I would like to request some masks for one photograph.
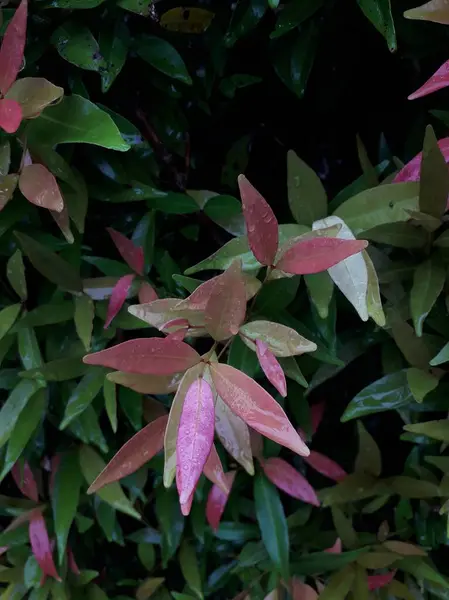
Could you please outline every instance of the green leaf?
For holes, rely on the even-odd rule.
[[[293,276],[295,277],[284,278],[270,281],[264,284],[257,295],[253,310],[262,315],[271,314],[275,314],[281,309],[285,308],[292,303],[296,296],[300,282],[300,276]]]
[[[95,312],[94,303],[90,297],[84,294],[74,298],[75,307],[74,318],[75,328],[78,336],[82,342],[87,352],[90,351],[94,316],[95,316]]]
[[[299,560],[292,564],[291,570],[294,575],[316,575],[330,571],[335,571],[357,560],[357,558],[367,552],[369,548],[361,548],[361,549],[335,554],[324,552],[316,552],[302,555]]]
[[[5,336],[13,325],[17,318],[19,314],[22,307],[20,303],[12,305],[6,307],[0,311],[0,340]]]
[[[60,565],[64,562],[66,554],[66,548],[69,531],[77,511],[82,480],[82,475],[80,469],[78,455],[74,452],[67,452],[61,455],[54,477],[51,498],[55,531]]]
[[[390,478],[384,482],[386,482],[391,492],[398,494],[402,497],[409,498],[423,498],[436,497],[440,496],[440,491],[438,486],[431,482],[406,476],[399,476],[397,477]]]
[[[23,365],[24,369],[29,370],[36,369],[42,366],[43,362],[41,354],[34,329],[30,328],[20,329],[17,336],[18,340],[18,345],[20,358]]]
[[[425,396],[437,387],[439,382],[439,379],[426,371],[414,367],[407,369],[407,380],[411,392],[416,401],[421,403],[424,400]]]
[[[341,419],[344,422],[370,414],[401,408],[409,403],[413,400],[407,381],[406,369],[392,374],[389,374],[374,382],[366,387],[353,398],[347,407]]]
[[[122,386],[119,390],[119,404],[135,431],[141,430],[142,424],[143,409],[142,402],[142,396],[131,389]]]
[[[413,557],[406,557],[398,564],[398,568],[412,574],[415,578],[419,580],[423,579],[440,585],[446,589],[449,589],[449,584],[448,580],[437,572],[429,562],[429,561],[421,558]]]
[[[186,541],[182,543],[179,554],[179,562],[182,574],[183,574],[184,578],[189,586],[199,599],[203,598],[201,578],[199,568],[197,557],[194,549]]]
[[[341,204],[333,214],[341,218],[356,236],[377,226],[397,222],[407,221],[411,218],[406,209],[418,210],[419,200],[419,182],[407,182],[382,185],[362,192],[352,197]]]
[[[74,308],[72,302],[67,301],[51,304],[43,304],[31,311],[25,314],[15,325],[13,329],[14,332],[18,332],[23,329],[48,325],[52,325],[69,321],[74,318]]]
[[[139,520],[141,519],[140,515],[133,507],[131,503],[125,495],[119,483],[115,482],[108,485],[95,493],[105,502],[117,510],[133,517]],[[79,458],[81,471],[89,487],[104,468],[106,464],[103,460],[91,447],[84,445],[79,449]]]
[[[271,38],[276,38],[285,34],[298,26],[319,10],[324,3],[324,0],[304,0],[301,2],[292,1],[284,5],[279,13],[274,31],[270,35]]]
[[[410,295],[410,305],[411,313],[416,333],[418,337],[422,337],[424,321],[435,303],[443,288],[446,276],[445,269],[434,261],[430,259],[419,265],[414,274],[413,285]]]
[[[230,48],[242,37],[246,35],[256,27],[264,15],[267,9],[267,2],[264,0],[250,0],[249,2],[240,4],[234,14],[230,24],[229,30],[224,39],[226,47]]]
[[[448,361],[449,361],[449,342],[447,342],[434,358],[430,361],[430,365],[435,366],[439,365]]]
[[[84,97],[77,95],[65,96],[59,104],[48,108],[37,118],[29,122],[26,130],[31,142],[36,140],[41,144],[49,146],[64,143],[87,143],[123,152],[129,150],[130,146],[124,140],[119,130],[110,116]]]
[[[254,495],[256,515],[262,535],[262,539],[269,555],[274,564],[284,579],[289,579],[289,537],[287,523],[283,507],[278,493],[275,487],[261,474],[257,474],[254,483]]]
[[[324,506],[332,506],[350,503],[376,496],[384,494],[388,491],[384,485],[372,476],[365,474],[355,473],[347,476],[336,485],[332,487],[320,491],[319,496],[322,500]]]
[[[405,425],[404,429],[409,432],[420,435],[424,435],[437,440],[449,443],[449,420],[443,419],[445,420],[436,420],[420,423]]]
[[[98,417],[92,405],[90,405],[80,416],[69,425],[69,432],[86,444],[93,444],[99,448],[103,453],[107,453],[108,447],[100,427]]]
[[[143,542],[138,544],[137,550],[137,554],[142,565],[150,572],[152,571],[156,563],[156,554],[155,549],[153,544]]]
[[[165,40],[156,36],[142,35],[136,41],[136,50],[140,57],[156,69],[168,76],[188,85],[192,85],[192,80],[188,72],[183,60],[175,48]]]
[[[334,284],[328,273],[326,271],[318,273],[304,276],[305,281],[310,299],[317,311],[321,319],[327,319],[329,314],[329,307],[333,294]]]
[[[56,285],[67,291],[77,292],[82,291],[82,282],[78,275],[68,263],[39,242],[23,233],[15,232],[15,235],[19,242],[23,251],[33,265],[43,276]]]
[[[228,356],[228,364],[236,368],[245,373],[250,377],[254,377],[258,369],[258,361],[256,353],[245,344],[239,336],[235,336],[231,343]]]
[[[147,204],[150,208],[159,210],[167,214],[190,214],[198,211],[198,207],[195,201],[189,195],[175,192],[165,192],[159,193],[158,191],[158,196],[147,200]]]
[[[116,78],[121,71],[126,61],[128,51],[129,35],[129,30],[122,20],[118,19],[113,28],[109,24],[103,28],[100,34],[99,41],[100,50],[105,62],[105,68],[101,70],[102,92],[106,93],[114,82]]]
[[[62,58],[80,68],[92,71],[98,71],[105,67],[105,62],[100,53],[99,45],[89,29],[80,23],[73,21],[67,21],[56,29],[51,37],[51,41]]]
[[[155,510],[162,534],[161,544],[162,548],[162,556],[163,566],[166,566],[167,562],[174,556],[180,543],[184,528],[184,520],[179,507],[178,495],[174,489],[167,490],[159,488],[155,504]]]
[[[21,411],[10,435],[3,466],[0,476],[0,482],[6,476],[19,458],[44,416],[47,403],[47,395],[45,389],[39,389],[35,394],[31,396],[26,404],[26,410]]]
[[[27,300],[27,289],[22,253],[17,249],[8,260],[7,265],[7,277],[10,284],[22,301]]]
[[[244,235],[246,231],[241,202],[232,196],[226,195],[216,195],[208,199],[203,209],[205,214],[213,221],[231,234],[237,236]]]
[[[30,379],[50,381],[65,381],[77,378],[85,374],[88,370],[88,365],[86,365],[82,362],[82,358],[80,355],[79,357],[58,359],[44,364],[42,366],[25,371],[20,372],[19,375],[24,378]]]
[[[357,421],[357,425],[359,440],[359,448],[355,463],[355,472],[367,474],[376,477],[380,476],[382,469],[382,462],[380,450],[374,439],[366,429],[361,421]]]
[[[63,419],[60,425],[60,429],[63,430],[89,406],[93,401],[102,388],[104,379],[104,373],[102,369],[92,369],[85,375],[77,385],[70,396],[67,404],[65,408]]]
[[[320,600],[344,600],[352,587],[355,576],[355,571],[349,565],[342,570],[332,575],[324,590],[320,595]]]
[[[397,222],[393,223],[386,223],[373,228],[363,233],[363,237],[367,239],[378,243],[390,245],[401,248],[422,248],[428,242],[428,235],[424,229],[408,222]]]
[[[312,227],[313,222],[327,216],[327,195],[319,177],[307,164],[298,157],[294,151],[289,150],[287,157],[287,176],[288,198],[290,209],[294,218],[298,223]]]
[[[383,36],[387,42],[389,50],[393,52],[397,50],[397,42],[395,28],[391,10],[390,0],[357,0],[360,7],[365,15],[371,22],[374,26]]]
[[[116,386],[114,382],[109,380],[110,379],[105,378],[103,384],[103,392],[105,403],[105,408],[114,434],[117,430],[117,407],[116,390]]]
[[[152,0],[118,0],[117,5],[126,10],[134,13],[139,15],[148,17],[150,12],[150,5],[152,4]]]
[[[379,327],[385,327],[386,323],[386,320],[382,305],[379,287],[379,283],[376,271],[368,252],[362,250],[362,255],[366,265],[368,276],[368,285],[366,299],[368,314]]]
[[[426,129],[423,147],[420,177],[420,186],[419,207],[422,212],[440,219],[446,211],[446,207],[449,190],[449,170],[444,157],[438,145],[436,137],[432,126],[428,125]]]
[[[37,381],[21,380],[12,391],[3,405],[0,411],[0,448],[8,441],[15,426],[21,414],[27,406],[30,400],[43,385]]]

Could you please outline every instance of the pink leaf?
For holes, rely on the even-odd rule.
[[[315,491],[305,478],[295,469],[288,463],[284,460],[279,458],[270,458],[261,463],[265,474],[272,483],[289,495],[306,503],[316,506],[321,505]]]
[[[273,265],[278,247],[278,222],[270,206],[258,191],[251,184],[244,175],[239,175],[238,181],[242,202],[243,210],[247,231],[249,245],[254,255],[259,262],[264,265],[269,266]]]
[[[114,287],[109,301],[106,320],[104,326],[104,330],[108,327],[114,318],[118,313],[122,307],[126,299],[135,277],[134,273],[122,277],[118,280]]]
[[[168,415],[164,415],[151,422],[138,432],[129,440],[122,447],[114,456],[94,481],[89,488],[88,493],[93,493],[106,485],[117,481],[133,473],[150,460],[163,448],[165,430],[168,419]]]
[[[20,173],[19,182],[19,189],[28,201],[40,207],[46,208],[53,211],[60,212],[64,209],[64,202],[57,182],[54,176],[44,165],[35,163],[24,167]]]
[[[304,583],[298,578],[293,578],[290,583],[290,585],[292,596],[292,600],[318,600],[318,593],[310,586]]]
[[[18,488],[19,488],[23,495],[37,503],[39,500],[38,488],[32,471],[27,461],[25,461],[22,468],[21,462],[16,462],[13,467],[11,473],[14,480]]]
[[[1,44],[0,53],[0,91],[4,96],[16,79],[23,62],[24,51],[26,38],[27,12],[27,0],[22,0],[15,12],[7,28]]]
[[[347,475],[343,468],[331,459],[320,453],[315,451],[311,451],[309,456],[304,459],[307,463],[311,467],[321,474],[333,480],[338,482],[344,479]]]
[[[29,524],[29,535],[32,552],[44,575],[52,577],[59,581],[61,581],[55,566],[52,554],[52,550],[45,522],[41,509],[35,509],[30,517]]]
[[[211,386],[202,378],[198,378],[190,386],[186,394],[179,424],[176,448],[176,481],[181,505],[185,503],[195,489],[208,457],[211,451],[214,434],[214,396]]]
[[[85,356],[83,360],[85,364],[99,365],[130,373],[154,375],[169,375],[184,371],[200,362],[202,358],[192,347],[181,341],[158,338],[142,338],[127,341],[101,351]]]
[[[396,183],[412,181],[418,181],[420,178],[420,173],[422,157],[422,152],[420,152],[399,171],[394,178],[393,183]],[[438,145],[447,163],[449,162],[449,136],[438,141]]]
[[[304,239],[297,242],[284,253],[276,265],[276,268],[287,273],[294,274],[312,274],[324,271],[337,264],[347,258],[362,251],[369,244],[364,240],[350,240],[335,238],[318,237],[310,239]]]
[[[181,512],[183,516],[188,516],[190,513],[195,493],[194,489],[191,494],[187,500],[183,503],[180,503]]]
[[[215,485],[222,489],[223,493],[229,493],[229,489],[228,484],[223,468],[221,461],[214,444],[212,444],[212,448],[204,466],[203,471],[204,475]]]
[[[189,323],[187,319],[180,317],[171,320],[164,324],[160,327],[160,331],[165,332],[163,333],[169,334],[174,333],[180,330],[188,330],[189,326]]]
[[[133,269],[138,275],[143,275],[144,265],[144,255],[143,248],[137,247],[134,243],[119,232],[111,228],[106,228],[111,237],[117,249],[122,257],[131,269]]]
[[[138,292],[138,298],[140,304],[146,304],[158,299],[157,293],[154,289],[150,284],[146,282],[142,282]]]
[[[449,86],[449,60],[440,66],[438,70],[417,90],[408,97],[409,100],[413,100],[430,94],[448,86]]]
[[[12,99],[0,99],[0,126],[5,132],[10,134],[16,132],[19,127],[22,120],[22,109],[18,102]]]
[[[67,547],[67,558],[68,566],[71,572],[77,576],[80,575],[80,570],[76,562],[72,551],[70,547]]]
[[[337,538],[337,539],[333,546],[325,550],[325,552],[330,553],[336,554],[340,554],[342,551],[342,543],[340,538]]]
[[[219,341],[224,340],[238,333],[239,329],[245,318],[246,310],[246,292],[241,270],[241,264],[236,260],[216,281],[206,305],[205,312],[205,325],[208,332],[215,340]]]
[[[229,494],[235,478],[236,471],[231,471],[225,474],[227,481],[229,491],[226,493],[219,487],[217,485],[213,485],[209,493],[206,506],[206,519],[212,529],[217,530],[228,500]]]
[[[388,585],[393,579],[397,571],[393,571],[387,574],[379,575],[372,575],[367,577],[368,583],[368,590],[373,591],[379,589]]]
[[[184,300],[180,301],[177,308],[182,309],[187,308],[190,310],[204,311],[214,288],[216,284],[223,275],[218,275],[202,283]]]
[[[287,397],[287,386],[284,372],[280,364],[272,352],[268,348],[267,344],[260,340],[256,340],[256,351],[259,363],[265,375],[272,385],[275,387],[282,397]]]
[[[168,334],[166,339],[173,340],[183,341],[186,336],[188,332],[188,327],[182,329],[178,329]]]
[[[308,456],[309,450],[291,424],[282,408],[271,395],[256,382],[245,374],[231,366],[212,362],[210,366],[213,381],[218,394],[234,413],[242,419],[252,428],[269,438],[301,455]]]

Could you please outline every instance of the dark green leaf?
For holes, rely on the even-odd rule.
[[[292,0],[287,4],[283,5],[282,9],[279,13],[276,24],[275,30],[271,33],[270,38],[276,38],[282,36],[298,26],[314,14],[324,4],[324,0],[304,0],[301,2],[297,2]]]
[[[7,275],[9,283],[23,302],[27,299],[27,290],[22,253],[17,249],[8,260],[7,265]]]
[[[5,336],[13,325],[17,318],[20,312],[21,308],[21,304],[15,304],[8,306],[0,311],[0,340]]]
[[[3,405],[0,411],[0,447],[4,445],[9,439],[13,430],[17,423],[20,416],[28,404],[30,400],[39,390],[42,386],[40,382],[36,381],[22,380],[17,385],[10,394],[8,398]]]
[[[419,207],[422,212],[435,217],[439,219],[446,211],[447,198],[449,193],[449,170],[444,157],[438,145],[436,136],[431,125],[427,126],[424,140],[420,176],[420,186]]]
[[[184,520],[179,507],[178,495],[174,489],[167,490],[161,489],[156,497],[155,509],[157,518],[162,531],[162,556],[163,564],[166,565],[169,559],[173,557],[180,543],[184,527]]]
[[[421,337],[423,332],[423,327],[424,321],[435,303],[443,288],[446,276],[446,272],[444,268],[431,259],[429,259],[419,265],[414,274],[413,285],[410,295],[410,304],[411,312],[417,336]]]
[[[165,40],[156,36],[142,35],[136,41],[136,50],[141,58],[166,75],[191,86],[192,80],[188,72],[184,62],[175,48]]]
[[[69,321],[74,318],[74,308],[72,302],[67,301],[51,304],[43,304],[31,311],[25,314],[16,324],[13,331],[20,331],[25,328],[29,328],[48,325],[52,325]]]
[[[107,92],[122,69],[126,61],[128,51],[129,35],[129,31],[123,20],[117,20],[113,28],[109,24],[100,32],[99,42],[100,50],[105,63],[105,68],[101,70],[102,88],[103,93]]]
[[[187,542],[183,542],[180,549],[179,556],[180,567],[184,578],[192,591],[194,591],[198,598],[203,598],[201,577],[199,569],[198,560],[194,549]]]
[[[51,41],[62,58],[75,65],[83,69],[94,71],[98,71],[105,66],[105,62],[102,56],[97,42],[88,28],[75,21],[67,21],[56,29],[51,37]]]
[[[102,369],[93,369],[84,376],[73,391],[67,403],[62,421],[60,425],[60,430],[64,429],[90,405],[102,388],[104,379],[104,373]]]
[[[66,358],[55,360],[45,364],[40,367],[21,372],[19,376],[29,379],[52,381],[64,381],[77,378],[83,375],[87,372],[88,368],[89,367],[82,362],[82,356],[74,358]]]
[[[390,0],[357,0],[360,7],[367,18],[371,21],[374,26],[383,36],[387,42],[389,50],[393,53],[397,48],[397,44],[395,28],[391,10]]]

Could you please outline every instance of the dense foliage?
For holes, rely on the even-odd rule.
[[[249,599],[254,600],[428,600],[449,598],[447,514],[449,510],[449,409],[447,371],[449,360],[448,231],[449,161],[448,61],[449,9],[446,0],[433,0],[420,7],[389,0],[239,0],[236,4],[204,2],[185,7],[161,0],[25,0],[2,6],[0,69],[0,595],[1,600]]]

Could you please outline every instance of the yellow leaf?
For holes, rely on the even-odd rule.
[[[160,25],[166,29],[172,31],[183,33],[199,34],[204,32],[210,25],[215,15],[213,12],[201,8],[183,7],[176,7],[165,12],[160,19]]]
[[[430,21],[443,24],[449,24],[449,5],[446,0],[430,0],[430,1],[418,7],[404,11],[404,17],[409,19],[424,20]]]

